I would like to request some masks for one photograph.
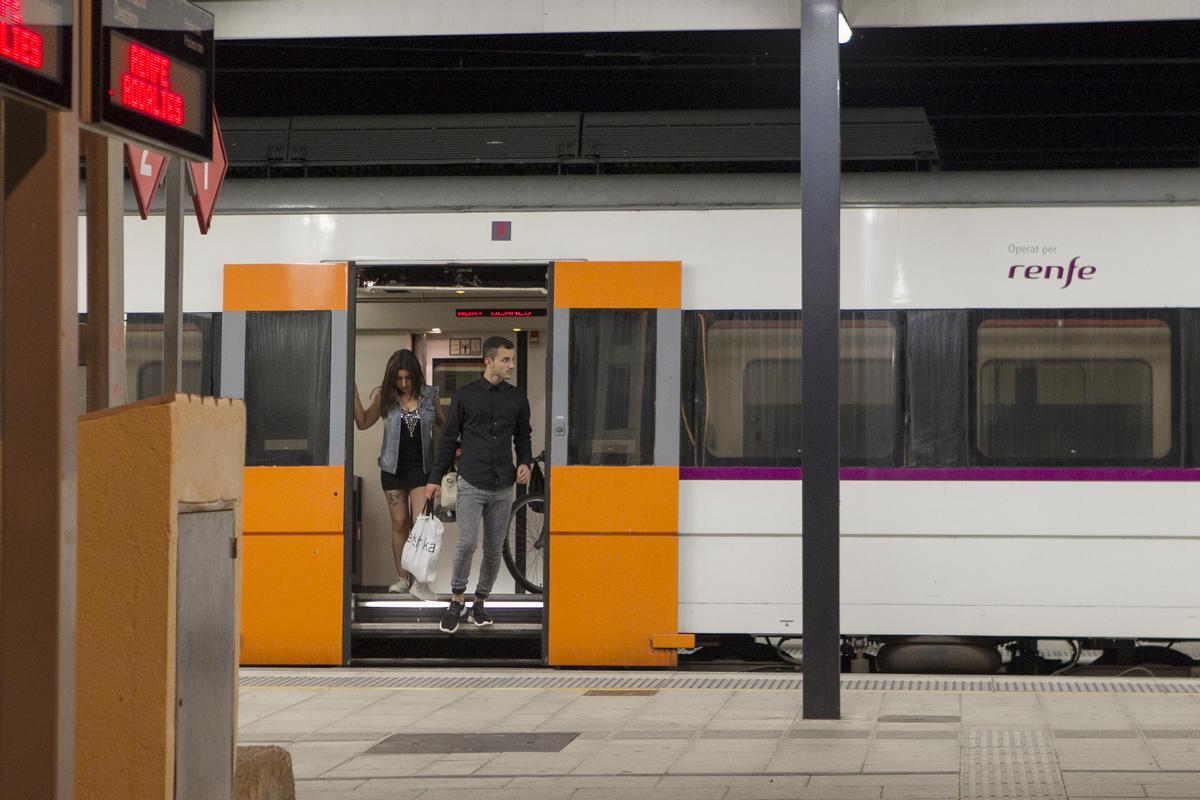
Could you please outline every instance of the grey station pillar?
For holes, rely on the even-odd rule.
[[[835,719],[840,717],[839,499],[840,425],[839,396],[839,323],[840,147],[838,10],[837,0],[802,0],[801,33],[801,128],[803,385],[802,390],[802,490],[803,718],[808,719]]]

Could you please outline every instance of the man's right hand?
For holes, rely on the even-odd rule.
[[[426,486],[426,499],[429,500],[434,498],[440,493],[440,484],[434,483],[428,483]]]

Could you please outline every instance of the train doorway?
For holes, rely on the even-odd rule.
[[[564,666],[675,666],[677,649],[694,647],[694,635],[678,633],[679,584],[680,404],[681,263],[677,262],[543,262],[226,264],[220,351],[221,392],[245,401],[247,437],[243,542],[242,663],[254,665],[508,660]],[[409,347],[432,380],[452,388],[479,370],[484,338],[496,332],[512,337],[522,371],[514,376],[531,401],[531,449],[548,451],[548,485],[540,509],[527,509],[522,526],[512,522],[514,552],[540,541],[543,596],[503,574],[488,603],[496,625],[447,636],[436,623],[448,599],[447,554],[458,542],[452,525],[430,601],[387,591],[395,577],[389,515],[377,462],[383,435],[356,441],[353,390],[380,384],[387,354]]]
[[[437,388],[442,415],[448,414],[453,391],[479,377],[483,369],[482,343],[490,336],[503,336],[515,344],[517,367],[511,382],[526,393],[530,404],[533,454],[544,453],[547,443],[550,262],[419,262],[359,261],[351,264],[351,330],[347,375],[365,405],[381,382],[389,356],[400,348],[413,351],[428,384]],[[549,522],[535,514],[520,514],[520,545],[503,561],[487,607],[497,623],[482,630],[465,623],[451,637],[438,628],[450,591],[450,571],[459,532],[453,512],[441,512],[445,532],[438,571],[431,587],[437,599],[421,599],[395,585],[398,575],[391,511],[381,483],[379,461],[383,439],[383,423],[359,431],[353,422],[353,397],[350,393],[347,424],[353,489],[347,536],[347,602],[350,659],[359,664],[410,662],[543,662],[545,650],[545,607],[540,587],[543,564],[533,547],[526,547],[528,530]],[[475,588],[483,547],[475,553],[468,594]],[[528,490],[518,486],[517,501]],[[545,503],[531,507],[545,513]]]

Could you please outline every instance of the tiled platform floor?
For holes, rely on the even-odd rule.
[[[293,754],[298,798],[373,800],[597,800],[604,798],[707,800],[768,800],[790,798],[1062,798],[1200,798],[1200,678],[1173,694],[1113,691],[1120,680],[1108,679],[1108,692],[843,691],[841,721],[819,722],[802,720],[800,692],[792,690],[667,689],[643,694],[591,693],[581,688],[494,688],[244,687],[239,698],[240,743],[279,743]],[[396,733],[526,733],[577,733],[559,752],[368,753],[377,743]],[[461,675],[465,672],[244,670],[242,679],[266,676]],[[469,671],[470,675],[514,674],[510,671]]]

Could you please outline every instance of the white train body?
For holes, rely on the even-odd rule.
[[[1129,464],[920,467],[905,463],[848,468],[841,489],[841,629],[847,634],[1200,639],[1200,474],[1185,443],[1199,377],[1181,368],[1179,333],[1169,326],[1139,333],[1141,344],[1085,336],[1076,346],[1102,353],[1111,363],[1147,362],[1149,453]],[[793,207],[663,207],[667,203],[547,210],[493,201],[484,210],[419,209],[419,198],[401,212],[377,208],[236,209],[217,215],[208,236],[200,237],[189,220],[185,251],[185,312],[221,312],[224,264],[386,259],[397,261],[680,260],[683,266],[683,312],[800,310],[800,209]],[[922,311],[1074,312],[1200,309],[1200,208],[1192,204],[1108,203],[986,206],[863,204],[844,208],[841,232],[842,307],[876,317]],[[799,634],[801,615],[801,496],[798,470],[782,467],[707,467],[683,462],[679,502],[679,630],[703,633]],[[129,312],[162,312],[162,217],[133,218],[126,222],[126,304]],[[715,380],[709,414],[736,432],[741,420],[736,379]],[[896,335],[878,330],[857,343],[843,337],[844,351],[861,347],[864,359],[894,359]],[[978,346],[1010,354],[1040,344],[1018,332],[987,334]],[[492,241],[492,221],[511,223],[511,241]],[[736,457],[728,436],[709,453],[717,460]],[[720,370],[720,343],[713,329],[711,365]],[[982,386],[986,379],[975,364],[975,381]],[[679,206],[695,205],[681,192]]]

